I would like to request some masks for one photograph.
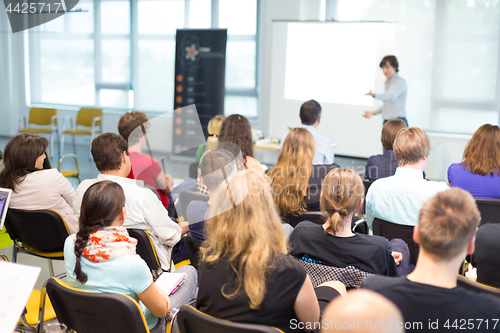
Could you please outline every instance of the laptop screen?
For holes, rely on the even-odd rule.
[[[10,189],[0,188],[0,230],[4,229],[3,228],[10,199],[12,192]]]

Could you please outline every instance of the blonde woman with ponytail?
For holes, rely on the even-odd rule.
[[[354,233],[351,228],[351,222],[355,212],[359,210],[364,200],[364,188],[362,180],[356,172],[350,169],[337,168],[330,171],[324,179],[320,202],[321,210],[326,213],[327,219],[322,226],[308,221],[301,222],[295,228],[290,237],[291,255],[306,261],[337,267],[353,266],[363,271],[375,274],[390,276],[398,276],[397,266],[403,257],[400,252],[392,252],[391,244],[388,240],[382,237]]]
[[[209,212],[211,218],[207,220],[206,227],[208,235],[200,250],[201,258],[198,269],[199,275],[199,289],[196,306],[200,311],[215,317],[232,321],[274,326],[286,332],[295,331],[292,322],[311,322],[319,321],[320,307],[310,280],[301,264],[287,254],[286,242],[278,212],[273,202],[268,179],[263,173],[252,169],[233,173],[217,190],[215,202]],[[327,293],[331,299],[339,295],[338,290],[324,286],[316,288],[316,293],[323,292]],[[337,283],[332,286],[342,290],[342,284]]]
[[[137,240],[129,236],[126,228],[122,226],[126,216],[125,201],[125,196],[122,188],[119,184],[109,180],[105,180],[96,183],[89,187],[83,196],[79,221],[80,228],[77,234],[69,236],[65,241],[64,252],[65,266],[69,285],[79,289],[94,292],[126,294],[139,302],[151,333],[164,333],[167,322],[173,315],[178,307],[196,299],[197,272],[192,266],[184,266],[175,271],[187,274],[186,280],[176,292],[171,297],[155,285],[147,265],[136,252]],[[175,326],[172,332],[177,332]]]

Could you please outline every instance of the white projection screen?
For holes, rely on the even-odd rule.
[[[317,130],[336,144],[335,153],[345,155],[364,157],[381,153],[380,135],[382,120],[379,115],[367,120],[360,115],[366,110],[373,110],[382,104],[365,95],[370,89],[383,93],[385,78],[379,66],[380,60],[386,55],[393,54],[396,23],[390,22],[292,22],[278,21],[273,23],[273,36],[271,78],[271,93],[269,109],[269,134],[282,138],[287,132],[289,127],[300,126],[299,112],[300,106],[305,100],[316,99],[322,106],[322,118]]]

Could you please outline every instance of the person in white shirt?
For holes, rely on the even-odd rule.
[[[81,204],[85,191],[93,184],[99,181],[108,180],[116,182],[123,188],[126,199],[125,206],[127,210],[127,215],[123,226],[127,228],[134,228],[147,230],[151,237],[163,270],[171,270],[171,261],[172,247],[178,243],[182,235],[188,231],[187,222],[178,224],[171,220],[166,209],[153,191],[143,186],[143,182],[126,178],[130,172],[131,164],[128,154],[128,146],[126,141],[119,135],[112,133],[104,133],[93,139],[91,151],[97,169],[101,172],[96,179],[88,179],[83,181],[76,190],[74,201],[75,214],[79,217]]]
[[[380,63],[380,67],[387,79],[385,83],[385,93],[375,93],[371,91],[365,94],[383,101],[383,106],[374,111],[367,111],[362,115],[368,119],[374,115],[382,114],[383,124],[392,119],[402,119],[408,127],[408,122],[406,118],[406,113],[407,85],[405,79],[399,76],[399,64],[397,58],[391,54],[383,58]]]
[[[313,160],[313,165],[330,165],[334,163],[334,152],[332,144],[329,140],[318,133],[316,129],[320,123],[321,119],[321,105],[316,101],[312,99],[303,103],[300,109],[300,114],[299,114],[302,124],[300,127],[306,128],[313,135],[315,143],[315,154]],[[284,142],[286,138],[286,135],[281,141],[281,143],[278,149],[278,154],[281,150]]]
[[[394,176],[378,179],[369,188],[366,199],[366,205],[367,223],[371,229],[374,218],[378,218],[394,223],[413,226],[417,226],[419,212],[424,203],[439,192],[449,189],[448,185],[444,182],[428,181],[424,179],[423,173],[430,150],[430,139],[424,131],[416,127],[401,129],[396,136],[393,146],[394,152],[399,164]]]
[[[68,228],[69,234],[74,234],[79,230],[78,220],[73,211],[73,199],[75,192],[69,181],[56,169],[43,169],[43,164],[46,157],[45,151],[48,145],[48,140],[44,137],[26,133],[21,133],[12,138],[6,145],[4,159],[5,167],[0,174],[0,187],[9,188],[13,190],[9,208],[28,210],[38,210],[47,209],[56,211],[62,217]]]

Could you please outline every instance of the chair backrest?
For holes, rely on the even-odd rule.
[[[457,275],[457,285],[469,290],[479,293],[489,294],[500,298],[500,289],[488,286],[471,280],[463,276],[459,275]]]
[[[53,116],[57,116],[57,110],[53,108],[40,108],[36,107],[38,108],[31,108],[29,114],[28,123],[42,126],[46,126],[51,125],[51,119]]]
[[[476,199],[476,203],[481,214],[481,220],[480,225],[488,223],[500,223],[500,199]]]
[[[70,235],[66,224],[61,216],[56,212],[52,210],[25,210],[9,208],[7,214],[5,224],[7,231],[12,239],[26,244],[38,250],[45,251],[62,251],[64,245],[65,239]]]
[[[369,188],[374,181],[375,180],[363,179],[364,189],[365,199],[367,194]],[[364,214],[366,213],[366,200],[364,200],[363,203],[361,210],[361,213]]]
[[[190,305],[183,305],[180,309],[177,315],[177,321],[179,329],[181,333],[197,333],[201,332],[210,333],[271,333],[284,332],[274,327],[255,324],[242,323],[238,323],[220,319],[210,316],[196,309]]]
[[[149,333],[145,318],[137,302],[132,298],[123,294],[85,292],[69,286],[57,278],[50,278],[47,283],[46,289],[57,316],[58,321],[63,323],[71,329],[81,333],[113,333],[117,332],[140,333]]]
[[[282,216],[282,220],[287,223],[294,227],[298,224],[303,221],[310,221],[317,224],[323,224],[326,220],[326,216],[324,213],[316,211],[307,211],[300,214],[302,215],[294,216],[292,215]]]
[[[87,127],[91,127],[92,125],[92,120],[97,117],[101,117],[101,120],[97,121],[96,124],[98,126],[101,124],[103,113],[102,109],[90,108],[82,108],[78,111],[76,121],[76,125],[86,126]]]
[[[297,259],[304,267],[314,287],[316,287],[325,282],[330,281],[340,281],[348,288],[359,288],[364,279],[373,274],[361,270],[353,266],[348,266],[344,268],[329,266],[305,261],[301,259]]]
[[[136,247],[136,253],[145,261],[152,272],[157,272],[160,267],[160,263],[155,249],[149,234],[146,230],[140,229],[127,229],[130,236],[137,239],[138,243]]]
[[[192,266],[196,268],[198,267],[199,261],[198,257],[199,251],[201,244],[201,242],[197,240],[189,233],[188,233],[184,241],[188,257]]]
[[[199,163],[198,162],[194,162],[189,165],[189,177],[192,178],[196,179],[198,176],[198,167]]]
[[[408,246],[410,253],[410,262],[415,266],[418,256],[419,248],[418,244],[414,242],[413,237],[413,226],[402,225],[383,220],[381,219],[375,218],[373,222],[373,234],[376,235],[382,236],[390,240],[395,238],[399,238],[406,242]]]
[[[179,197],[179,204],[180,202],[182,217],[183,215],[185,221],[187,217],[186,215],[186,211],[187,207],[191,201],[196,200],[207,202],[209,199],[209,195],[199,193],[187,190],[185,190],[180,192]]]

